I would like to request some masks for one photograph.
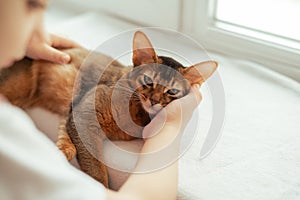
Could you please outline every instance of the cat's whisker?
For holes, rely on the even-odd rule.
[[[144,99],[146,99],[145,95],[141,94],[138,95],[140,96]]]
[[[137,94],[136,90],[133,89],[133,88],[123,85],[119,84],[115,84],[114,87],[114,89],[118,89],[122,91],[123,92],[125,92],[134,100],[140,101],[140,97],[141,95],[144,99],[145,97],[145,96],[141,94]]]
[[[127,91],[133,92],[135,91],[131,88],[124,86],[116,85],[115,87],[114,85],[114,90],[119,89]]]
[[[117,88],[126,89],[132,91],[136,91],[134,89],[125,85],[119,84],[115,83],[117,84],[113,84],[112,86],[115,90]]]

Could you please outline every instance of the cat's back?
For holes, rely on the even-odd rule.
[[[18,105],[23,104],[19,101],[23,97],[30,96],[31,91],[30,88],[32,88],[34,83],[33,83],[31,78],[32,70],[32,65],[33,61],[31,59],[25,58],[22,60],[17,62],[12,66],[8,68],[2,69],[0,72],[0,93],[4,94],[12,103]]]
[[[91,52],[83,48],[73,48],[75,49],[62,50],[71,56],[71,62],[63,65],[41,60],[34,60],[27,58],[25,58],[15,63],[11,67],[4,69],[0,72],[0,93],[4,94],[8,98],[11,103],[24,109],[31,107],[43,107],[55,113],[61,114],[65,112],[69,106],[72,95],[73,87],[76,76],[82,62],[88,55]]]
[[[1,71],[0,74],[0,93],[4,94],[9,100],[13,104],[22,108],[37,107],[42,107],[55,113],[62,114],[67,112],[73,97],[74,87],[78,87],[78,91],[85,93],[87,90],[96,85],[99,80],[106,84],[112,83],[118,80],[123,74],[124,66],[110,57],[98,52],[92,52],[83,48],[75,48],[71,49],[61,50],[71,55],[71,62],[63,65],[41,60],[33,60],[26,58],[17,62],[12,66]]]

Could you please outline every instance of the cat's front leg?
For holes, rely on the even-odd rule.
[[[91,154],[87,152],[86,154],[81,154],[77,156],[78,161],[82,171],[83,171],[88,174],[95,179],[101,183],[107,188],[110,188],[109,184],[109,180],[107,168],[105,164],[101,162],[92,155]]]
[[[74,122],[73,115],[71,115],[66,125],[66,128],[69,134],[71,139],[76,147],[77,151],[77,155],[76,155],[78,163],[82,171],[83,171],[101,183],[107,188],[109,188],[109,179],[107,169],[104,163],[100,162],[103,160],[103,138],[96,134],[98,131],[97,129],[93,129],[94,126],[88,126],[89,122],[82,123],[83,126],[87,125],[87,126],[82,128],[86,131],[79,136]]]
[[[58,131],[58,139],[56,143],[57,147],[63,152],[69,162],[71,160],[76,156],[76,149],[69,136],[66,130],[66,120],[65,118],[61,120]]]

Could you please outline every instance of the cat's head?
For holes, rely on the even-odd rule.
[[[154,115],[163,107],[174,100],[184,96],[189,92],[191,85],[196,84],[200,85],[211,76],[216,69],[218,64],[214,61],[209,61],[203,62],[190,66],[186,67],[170,57],[160,56],[157,55],[150,41],[144,33],[138,30],[134,35],[133,42],[133,55],[132,60],[135,73],[132,78],[140,86],[135,89],[143,106],[143,107],[149,114]]]

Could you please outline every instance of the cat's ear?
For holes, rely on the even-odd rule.
[[[198,84],[200,85],[211,76],[216,69],[217,69],[218,63],[214,61],[205,61],[207,62],[202,62],[186,68],[183,72],[183,76],[193,85],[194,84]]]
[[[135,32],[133,40],[133,57],[132,59],[134,66],[138,66],[144,64],[152,63],[156,63],[158,59],[154,49],[150,41],[146,35],[142,32],[140,31],[136,31],[138,32]]]

